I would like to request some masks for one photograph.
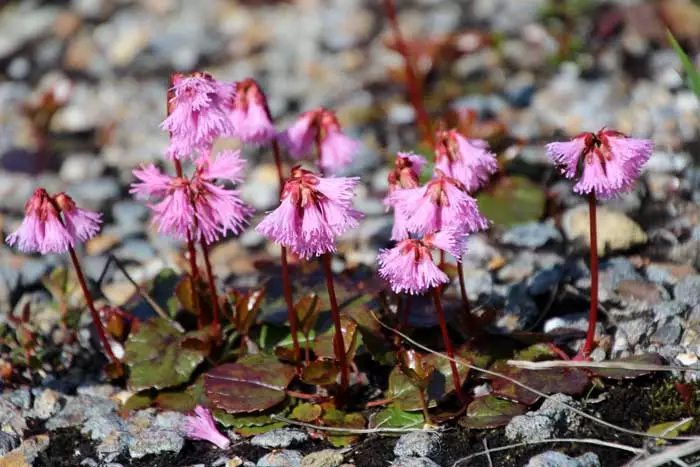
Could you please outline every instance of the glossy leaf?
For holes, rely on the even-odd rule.
[[[324,425],[337,428],[360,429],[365,428],[366,421],[360,413],[346,413],[335,408],[326,406],[321,420]],[[328,436],[328,441],[336,447],[344,447],[350,445],[360,437],[354,434],[333,434]]]
[[[489,429],[504,426],[515,416],[524,414],[528,408],[526,405],[499,398],[489,394],[475,399],[471,402],[467,408],[466,414],[460,419],[459,424],[465,428],[476,429]]]
[[[226,363],[211,370],[205,374],[205,392],[213,407],[224,410],[230,413],[236,413],[260,411],[273,407],[283,401],[286,397],[286,387],[292,380],[296,373],[293,367],[283,364],[273,357],[262,354],[246,356],[234,363]]]
[[[521,223],[537,220],[544,214],[546,197],[542,187],[521,176],[502,176],[477,197],[480,211],[495,224],[507,227]]]
[[[236,329],[240,334],[244,335],[248,334],[261,308],[265,294],[265,288],[264,287],[245,293],[234,291],[231,294],[235,312],[234,317],[234,322]]]
[[[379,427],[384,428],[414,428],[422,426],[424,422],[423,414],[419,412],[410,412],[402,410],[394,405],[391,405],[372,415],[369,420],[369,428],[375,428]]]
[[[335,363],[331,360],[327,360],[318,360],[311,362],[304,367],[301,378],[305,383],[315,385],[325,385],[334,384],[336,381],[336,377],[339,371]]]
[[[147,391],[134,394],[126,400],[122,406],[122,409],[127,411],[144,409],[150,407],[153,402],[153,398]]]
[[[345,311],[355,322],[358,326],[358,330],[361,334],[364,347],[369,351],[375,361],[382,365],[393,366],[396,362],[396,356],[393,344],[386,335],[382,326],[371,316],[371,311],[378,311],[378,306],[374,306],[378,301],[371,296],[363,295],[346,306]]]
[[[596,368],[591,369],[592,373],[603,378],[616,379],[631,379],[646,375],[652,372],[650,370],[646,370],[615,368]],[[657,353],[649,353],[647,354],[637,355],[616,360],[612,360],[611,362],[625,362],[645,364],[661,365],[663,362],[661,356]]]
[[[270,414],[246,416],[247,415],[233,415],[220,410],[213,410],[213,416],[217,421],[226,427],[230,428],[238,434],[244,436],[252,436],[270,431],[277,428],[285,427],[287,423],[274,421],[270,418]],[[278,414],[284,417],[288,412],[284,410]]]
[[[316,324],[321,307],[321,303],[319,297],[314,293],[305,296],[298,300],[294,307],[300,329],[304,335],[308,335]]]
[[[359,336],[357,324],[352,320],[345,317],[341,317],[341,331],[343,336],[346,359],[349,363],[353,360],[359,344],[358,337]],[[315,343],[314,350],[316,354],[319,358],[325,358],[330,359],[334,358],[333,345],[333,339],[335,334],[333,326],[324,333],[318,336]]]
[[[318,419],[322,414],[323,410],[321,406],[316,404],[300,403],[292,411],[290,418],[304,422],[310,423]]]
[[[578,395],[582,393],[589,383],[589,375],[584,371],[577,368],[555,368],[544,370],[529,370],[510,366],[504,361],[497,361],[491,369],[546,394],[562,393],[570,395]],[[540,396],[503,378],[493,377],[492,382],[492,393],[497,396],[522,403],[529,406],[535,403]]]
[[[124,360],[130,368],[129,388],[137,391],[150,388],[160,389],[180,385],[189,381],[193,372],[208,354],[207,346],[203,345],[198,348],[191,345],[182,345],[187,342],[198,341],[204,343],[209,341],[208,329],[182,334],[173,328],[165,319],[157,318],[140,324],[138,328],[130,335],[125,345],[125,355]]]
[[[423,390],[427,389],[429,383],[436,366],[434,366],[423,358],[421,354],[414,350],[409,350],[403,349],[398,354],[398,364],[401,371],[414,383],[416,387]]]

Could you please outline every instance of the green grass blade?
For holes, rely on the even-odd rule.
[[[680,59],[688,77],[690,87],[697,97],[700,98],[700,76],[692,61],[685,52],[673,35],[670,30],[667,30],[667,36],[673,47]]]

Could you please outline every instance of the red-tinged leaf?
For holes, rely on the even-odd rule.
[[[346,358],[349,363],[353,360],[358,347],[358,325],[352,320],[345,317],[341,317],[341,331],[343,338]],[[333,341],[335,334],[334,328],[332,326],[328,331],[318,336],[315,341],[314,350],[316,354],[319,358],[325,358],[329,359],[334,358]]]
[[[510,366],[504,361],[498,361],[490,369],[498,372],[534,389],[546,394],[562,393],[570,395],[580,395],[589,383],[589,376],[585,371],[577,368],[555,368],[544,370],[529,370]],[[528,405],[534,404],[540,396],[514,383],[502,378],[492,377],[492,393],[497,396]]]
[[[339,371],[334,362],[330,360],[315,360],[304,367],[301,379],[306,383],[314,385],[323,385],[334,384],[336,381],[336,377]]]
[[[651,370],[628,369],[620,368],[595,368],[590,370],[597,376],[610,379],[632,379],[649,374]],[[647,354],[637,355],[616,360],[610,362],[624,362],[659,365],[663,364],[663,361],[661,357],[658,353],[649,353]]]
[[[526,405],[499,398],[489,394],[475,399],[468,406],[465,416],[460,419],[459,424],[465,428],[478,429],[491,429],[507,425],[510,420],[515,416],[524,414],[528,408]]]
[[[321,416],[323,411],[321,406],[316,404],[300,403],[292,411],[290,418],[298,421],[310,423],[315,421]]]
[[[294,306],[296,316],[297,316],[299,327],[303,334],[308,335],[315,325],[321,308],[321,302],[318,296],[313,293],[300,298]]]
[[[213,407],[218,408],[230,413],[236,413],[260,411],[273,407],[283,401],[286,397],[286,387],[292,380],[296,373],[293,367],[283,364],[273,357],[261,354],[247,356],[234,363],[227,363],[214,368],[205,374],[205,392]]]
[[[392,366],[395,364],[395,353],[393,343],[384,332],[384,329],[378,321],[372,317],[371,312],[375,311],[379,308],[377,300],[368,295],[363,295],[344,307],[344,310],[358,326],[358,330],[362,337],[363,346],[369,351],[376,362],[383,365]]]

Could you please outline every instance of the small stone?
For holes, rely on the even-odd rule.
[[[112,214],[116,222],[120,224],[128,224],[145,221],[149,216],[149,211],[144,203],[130,200],[123,200],[115,203],[112,207]]]
[[[114,255],[121,260],[130,260],[142,263],[148,262],[156,256],[156,251],[153,247],[150,242],[140,239],[129,239],[120,247],[114,251]]]
[[[0,457],[3,456],[16,448],[20,445],[20,440],[18,436],[14,434],[4,431],[0,431]]]
[[[302,454],[297,451],[291,450],[282,450],[269,453],[257,461],[257,467],[300,467],[303,458]]]
[[[633,346],[640,342],[641,336],[648,336],[651,331],[651,324],[648,319],[642,318],[631,319],[618,322],[617,326],[616,337],[621,334],[625,338],[629,345]]]
[[[261,164],[254,168],[250,174],[246,177],[246,183],[241,186],[241,198],[259,211],[265,211],[273,208],[279,203],[278,178],[277,170],[274,164]]]
[[[35,399],[32,415],[37,418],[45,420],[57,413],[60,409],[61,395],[57,392],[50,389],[45,389]]]
[[[473,268],[466,264],[462,263],[464,273],[465,285],[469,300],[476,301],[483,295],[488,296],[492,294],[494,285],[492,275],[486,270]]]
[[[676,316],[680,316],[684,314],[689,308],[686,304],[676,300],[671,300],[669,301],[665,301],[657,304],[652,308],[654,313],[654,317],[655,321],[661,321],[668,318]]]
[[[31,409],[32,401],[32,396],[31,391],[27,388],[21,388],[13,391],[2,394],[1,398],[11,403],[20,409],[27,410]]]
[[[390,465],[390,467],[441,467],[437,463],[433,461],[429,458],[423,457],[402,457],[393,461]]]
[[[625,302],[635,302],[641,305],[652,306],[660,303],[663,298],[670,298],[665,290],[656,284],[637,280],[623,280],[618,283],[616,289],[617,294]]]
[[[85,209],[98,210],[101,208],[102,204],[109,200],[114,199],[119,197],[121,190],[118,182],[114,178],[108,177],[100,177],[102,178],[93,179],[74,184],[66,191],[76,202],[80,206]]]
[[[536,296],[550,292],[560,283],[564,276],[564,268],[559,265],[555,265],[552,267],[537,271],[529,280],[528,290],[529,294]]]
[[[251,443],[252,445],[270,449],[281,448],[286,448],[294,444],[303,442],[308,439],[308,435],[303,431],[292,429],[278,428],[280,429],[274,429],[262,434],[256,436],[252,438]]]
[[[505,434],[507,438],[514,441],[519,440],[546,440],[578,429],[581,422],[581,417],[567,408],[564,404],[575,407],[580,409],[580,404],[568,395],[556,394],[544,401],[541,407],[536,411],[515,417],[506,425]]]
[[[557,451],[548,451],[531,458],[526,467],[600,467],[601,465],[598,456],[594,453],[588,452],[579,457],[573,458]]]
[[[104,162],[98,155],[88,154],[75,154],[66,158],[61,166],[59,174],[62,180],[72,183],[77,183],[82,182],[99,177],[103,173],[105,166]]]
[[[501,239],[503,243],[521,247],[534,249],[543,246],[550,241],[558,243],[562,241],[561,233],[554,227],[548,224],[536,222],[531,222],[524,224],[515,226],[506,232]]]
[[[686,353],[681,353],[676,356],[676,359],[682,364],[686,366],[690,366],[694,365],[698,363],[698,357],[696,354]]]
[[[117,406],[116,402],[105,398],[81,395],[74,397],[66,396],[67,400],[61,411],[46,422],[46,429],[51,430],[79,425],[89,418],[106,416],[110,413],[116,412]]]
[[[0,399],[0,427],[9,427],[15,434],[21,435],[27,429],[27,425],[25,419],[22,415],[21,411],[14,405],[4,399]]]
[[[598,254],[602,256],[610,252],[624,251],[647,242],[647,236],[641,227],[634,221],[624,214],[599,205],[596,212],[597,216],[597,244]],[[586,246],[590,248],[589,211],[587,205],[581,205],[566,211],[562,218],[562,227],[567,238],[571,239],[582,238]]]
[[[90,256],[97,255],[101,255],[107,252],[120,243],[120,239],[118,236],[105,233],[96,236],[88,240],[85,245],[85,253]]]
[[[117,436],[124,428],[124,423],[121,417],[115,413],[111,413],[103,416],[93,417],[86,420],[81,428],[81,434],[91,437],[89,439],[103,441],[110,436]]]
[[[674,345],[678,343],[680,339],[682,331],[682,327],[679,319],[671,319],[656,330],[651,338],[651,342],[664,345]]]
[[[331,449],[326,449],[309,454],[302,459],[301,466],[304,467],[336,467],[343,463],[344,456],[340,451]]]
[[[498,318],[495,324],[498,329],[505,331],[513,331],[526,329],[534,323],[538,318],[540,313],[537,305],[531,296],[529,295],[527,286],[523,283],[519,283],[511,286],[508,290],[506,298],[505,309],[502,316]]]
[[[416,431],[402,435],[397,442],[394,448],[394,454],[398,457],[432,457],[436,455],[440,452],[440,437],[437,433],[433,433],[425,431]]]
[[[679,301],[693,307],[700,304],[700,275],[686,276],[676,284],[674,288],[674,298]]]
[[[526,250],[517,256],[514,260],[498,270],[497,277],[500,281],[505,283],[520,282],[531,276],[535,269],[535,263],[533,255]]]

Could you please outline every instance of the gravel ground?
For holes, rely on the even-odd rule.
[[[271,112],[284,127],[302,111],[323,105],[336,110],[347,131],[363,141],[363,149],[346,173],[363,177],[355,206],[368,216],[341,240],[337,268],[375,264],[377,249],[387,246],[391,222],[382,205],[389,163],[396,151],[415,147],[414,114],[399,85],[387,79],[387,69],[401,67],[401,58],[384,45],[390,33],[378,2],[366,0],[291,1],[79,0],[52,2],[30,1],[2,2],[0,19],[0,230],[5,236],[20,223],[24,204],[37,186],[69,193],[81,206],[104,212],[105,227],[81,252],[89,279],[102,279],[103,302],[119,307],[134,297],[133,287],[116,267],[105,268],[111,255],[121,259],[136,282],[147,282],[164,267],[181,268],[182,244],[157,235],[149,226],[147,209],[128,195],[132,168],[161,158],[168,136],[157,128],[165,112],[164,98],[170,72],[203,69],[226,81],[253,76],[267,92]],[[637,188],[598,210],[601,254],[601,299],[604,310],[596,359],[615,358],[654,351],[673,364],[696,366],[700,349],[700,189],[698,100],[687,87],[677,55],[661,43],[653,21],[643,22],[651,7],[643,2],[592,0],[571,27],[573,53],[561,53],[557,35],[566,26],[545,15],[555,2],[544,0],[401,0],[399,19],[406,37],[451,37],[459,51],[468,52],[483,33],[492,38],[477,49],[441,65],[446,84],[433,84],[437,93],[448,93],[454,110],[473,109],[482,120],[503,122],[510,132],[502,147],[519,171],[546,185],[549,195],[558,197],[564,211],[534,221],[471,236],[464,265],[471,300],[500,309],[493,329],[504,332],[585,329],[589,273],[582,255],[588,243],[588,213],[583,199],[571,194],[571,184],[556,179],[542,145],[557,138],[605,126],[655,141],[655,151]],[[350,452],[316,440],[282,443],[289,431],[266,444],[243,442],[224,454],[183,438],[181,414],[147,409],[121,417],[118,402],[126,397],[121,387],[107,383],[95,362],[87,313],[82,333],[66,346],[65,370],[59,376],[46,367],[31,389],[8,386],[0,397],[0,442],[1,466],[23,461],[37,465],[259,465],[375,465],[361,455],[377,442],[373,437]],[[43,334],[61,342],[60,313],[40,279],[67,260],[56,255],[26,256],[0,244],[0,325],[27,309]],[[223,241],[212,250],[213,267],[222,287],[257,281],[251,258],[278,252],[250,228],[238,239]],[[249,165],[242,196],[261,214],[277,204],[276,172],[269,151],[243,148]],[[381,447],[383,465],[448,465],[459,457],[454,450],[445,458],[440,439],[400,439],[394,448]],[[50,122],[48,143],[38,138],[23,107],[52,87],[69,97]],[[595,453],[578,452],[566,460],[542,447],[526,465],[602,465]],[[534,422],[545,424],[555,437],[559,415],[536,413],[509,425],[505,437],[526,440]]]

